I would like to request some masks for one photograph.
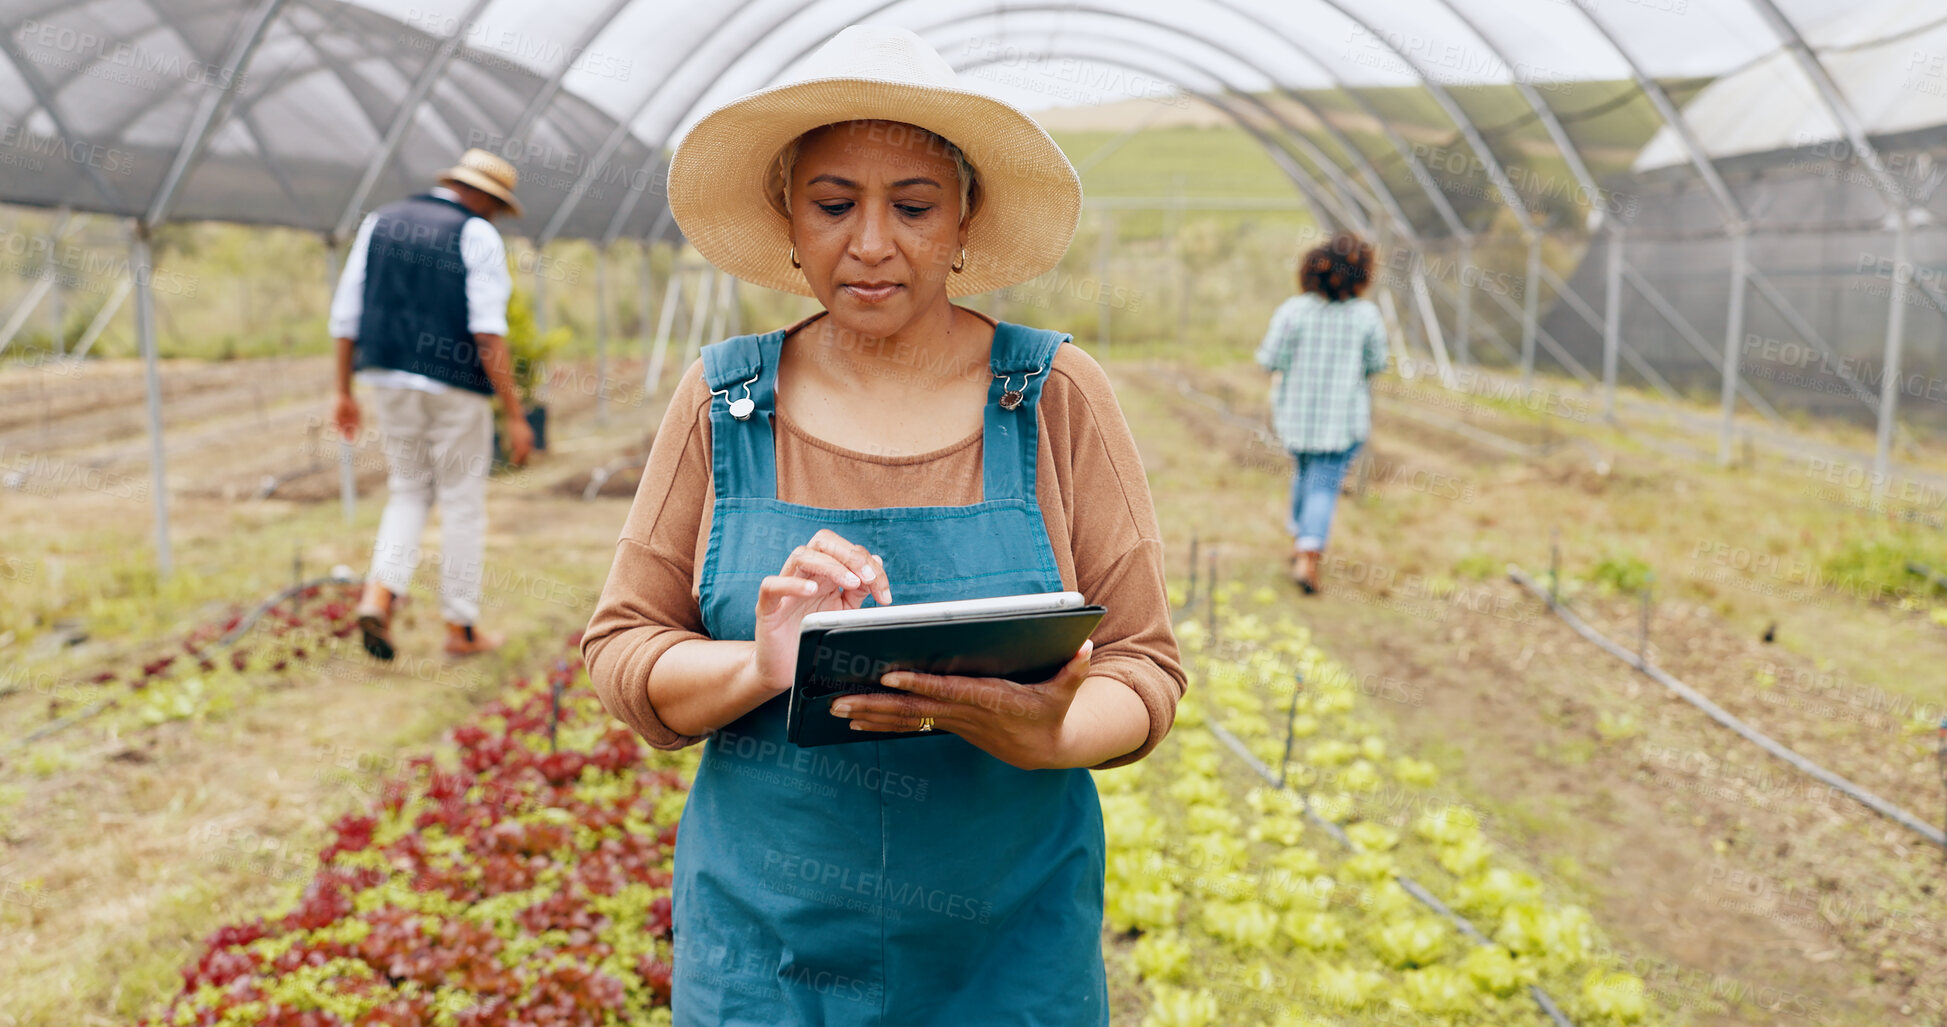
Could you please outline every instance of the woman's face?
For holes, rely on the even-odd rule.
[[[904,123],[856,120],[815,130],[802,138],[791,176],[791,236],[808,285],[838,327],[871,339],[892,336],[925,312],[947,305],[945,285],[965,238],[957,165],[936,136]]]

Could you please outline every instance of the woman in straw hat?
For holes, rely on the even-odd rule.
[[[1072,237],[1081,203],[1078,176],[1046,133],[1015,108],[961,88],[950,66],[910,31],[853,26],[832,39],[791,82],[746,96],[702,118],[677,148],[669,180],[670,205],[687,239],[714,264],[748,282],[816,298],[824,311],[784,330],[721,341],[685,372],[660,428],[583,651],[606,707],[660,749],[709,740],[683,816],[675,860],[673,1005],[678,1024],[1107,1023],[1102,950],[1104,847],[1100,808],[1088,770],[1139,760],[1167,733],[1184,681],[1169,623],[1158,529],[1135,446],[1102,369],[1063,335],[990,320],[951,299],[1016,284],[1053,269]],[[840,700],[861,742],[802,750],[784,738],[800,621],[815,610],[1075,589],[1109,610],[1091,639],[1055,677],[1032,687],[986,678],[887,674],[893,693]],[[870,741],[873,732],[940,731],[938,739]]]

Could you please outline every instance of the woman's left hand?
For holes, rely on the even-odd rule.
[[[920,730],[924,718],[931,718],[933,730],[954,733],[991,755],[1023,770],[1065,766],[1062,756],[1063,725],[1076,696],[1088,676],[1092,639],[1053,677],[1041,683],[1021,683],[1001,678],[936,675],[905,671],[887,672],[880,683],[911,694],[867,693],[846,696],[833,703],[834,714],[851,718],[853,730],[872,732],[900,732]]]

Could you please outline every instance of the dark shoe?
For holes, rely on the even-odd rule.
[[[448,656],[462,657],[495,651],[504,644],[504,637],[498,634],[478,631],[473,625],[458,625],[449,623],[444,651]]]
[[[365,650],[376,659],[389,662],[395,658],[395,648],[390,637],[390,624],[394,597],[386,588],[375,582],[366,585],[356,612],[357,620]]]

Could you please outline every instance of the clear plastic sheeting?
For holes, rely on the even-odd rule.
[[[906,25],[930,39],[976,86],[1030,109],[1103,101],[1182,103],[1186,94],[1251,131],[1322,226],[1354,228],[1414,257],[1388,286],[1416,344],[1427,353],[1675,391],[1725,395],[1766,417],[1792,405],[1889,424],[1901,373],[1947,377],[1939,186],[1947,127],[1947,19],[1936,0],[1390,0],[736,0],[681,5],[652,0],[236,0],[0,0],[0,200],[161,219],[213,218],[341,232],[364,210],[417,188],[469,144],[499,151],[521,168],[528,215],[510,229],[536,238],[675,239],[660,188],[669,150],[686,126],[723,101],[776,80],[840,27],[861,22]],[[1773,368],[1763,354],[1787,351],[1816,359]],[[1908,413],[1947,421],[1947,406],[1926,401]]]
[[[641,73],[630,54],[579,46],[574,18],[599,4],[525,5],[530,15],[501,29],[432,3],[379,9],[325,0],[214,4],[179,0],[99,0],[68,4],[4,2],[5,60],[0,63],[0,193],[4,201],[147,218],[224,220],[339,232],[374,205],[423,189],[468,146],[483,146],[517,158],[526,217],[513,230],[535,233],[565,211],[556,235],[601,237],[627,192],[647,197],[617,234],[646,232],[662,205],[650,148],[585,96],[561,87],[561,72],[624,77]],[[253,14],[271,11],[259,42],[243,51]],[[171,192],[172,169],[200,145],[200,154]],[[603,170],[588,174],[592,156],[613,138]]]

